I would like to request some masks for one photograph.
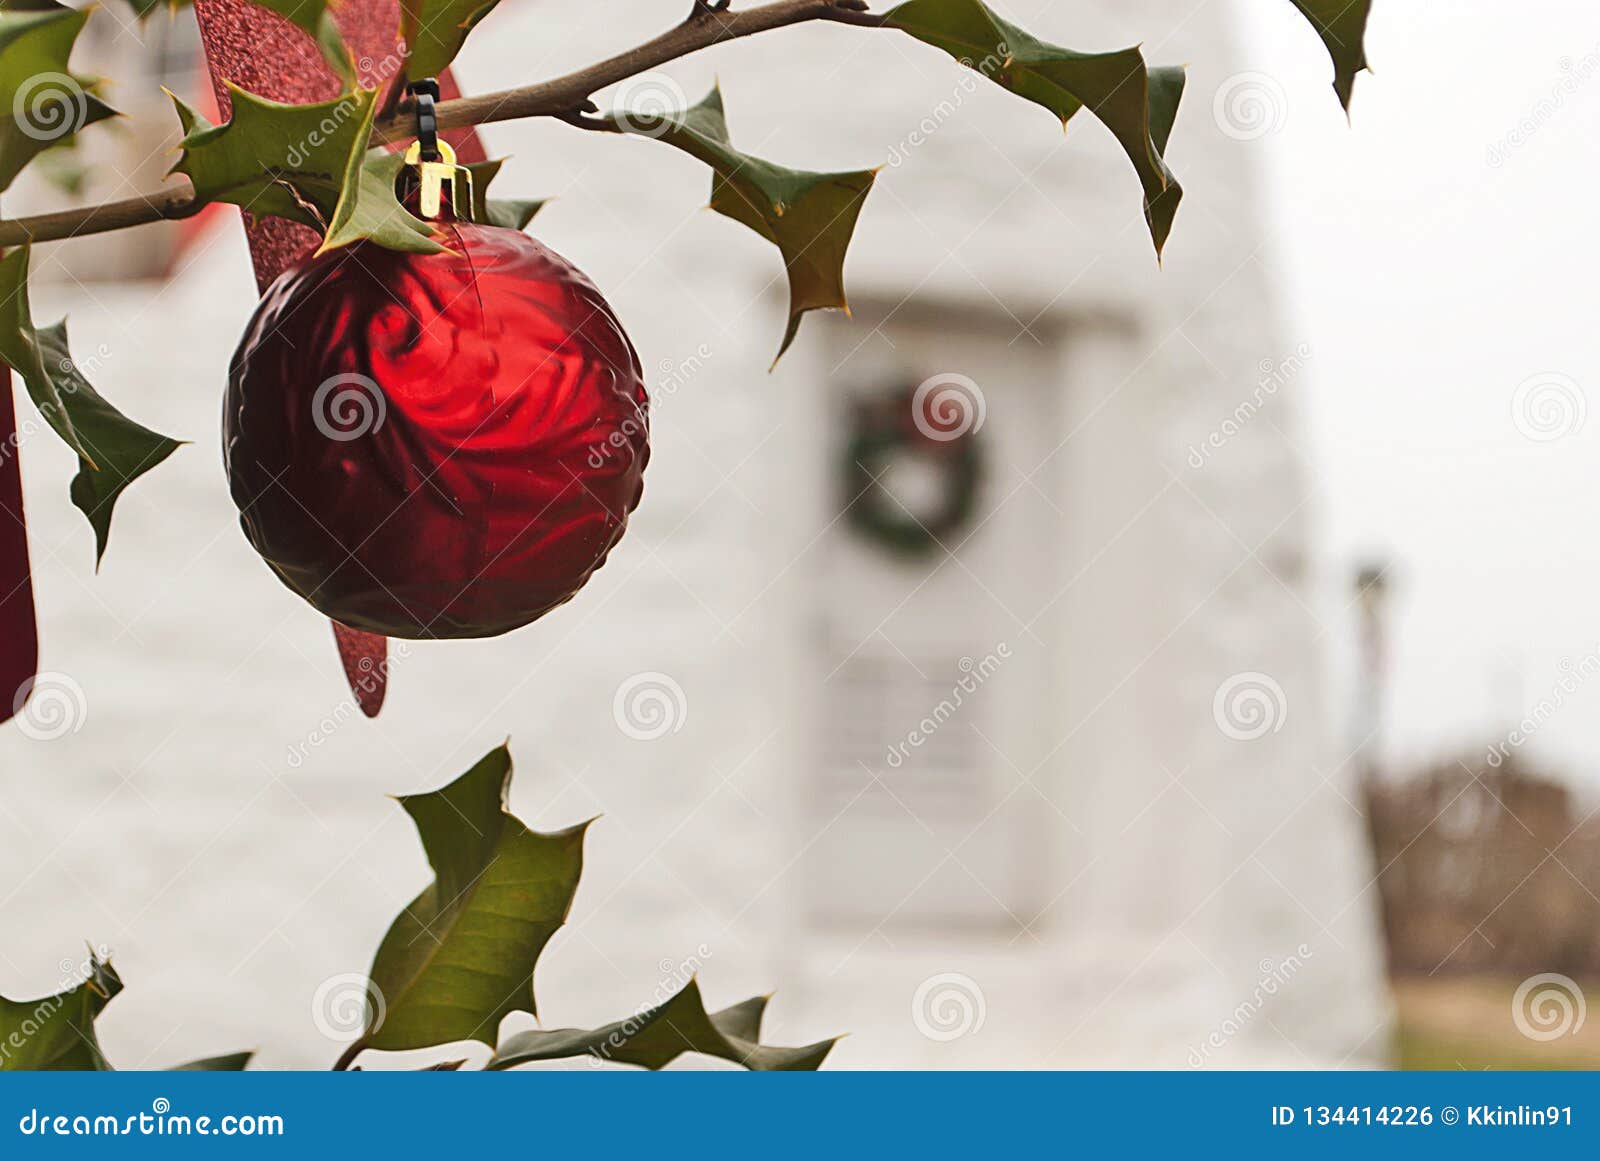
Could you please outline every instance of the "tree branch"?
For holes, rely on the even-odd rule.
[[[567,119],[598,90],[717,44],[796,24],[819,20],[869,27],[884,27],[883,17],[867,12],[867,0],[779,0],[740,12],[698,2],[687,20],[643,45],[563,77],[506,91],[438,103],[436,110],[440,129],[543,116]],[[77,237],[190,216],[201,208],[186,178],[156,192],[94,206],[0,221],[0,247]],[[395,115],[375,124],[371,140],[374,145],[402,141],[413,135],[409,107],[403,105]]]

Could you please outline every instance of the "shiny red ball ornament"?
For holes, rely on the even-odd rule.
[[[524,626],[576,595],[618,541],[638,500],[649,452],[646,393],[640,363],[622,327],[593,283],[566,260],[521,232],[466,222],[440,222],[439,238],[452,252],[423,255],[388,250],[368,241],[320,255],[286,272],[266,291],[232,363],[224,417],[224,448],[230,484],[247,538],[283,582],[327,616],[352,628],[408,639],[488,637]]]

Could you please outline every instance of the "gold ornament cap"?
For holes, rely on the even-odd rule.
[[[416,211],[422,219],[439,220],[447,213],[456,220],[471,221],[473,216],[473,182],[470,170],[458,164],[454,150],[446,141],[438,140],[433,144],[437,159],[424,160],[422,141],[413,142],[405,154],[402,181],[408,176],[416,191]]]

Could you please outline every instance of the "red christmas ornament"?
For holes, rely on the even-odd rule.
[[[647,396],[638,358],[610,307],[590,280],[562,257],[518,231],[445,219],[438,237],[453,252],[424,255],[398,252],[366,242],[317,256],[283,273],[266,292],[233,360],[224,416],[224,448],[232,493],[250,542],[284,583],[336,622],[375,633],[408,639],[492,637],[526,625],[574,596],[617,543],[640,496],[648,448]]]

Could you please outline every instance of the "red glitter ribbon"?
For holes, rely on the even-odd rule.
[[[10,719],[20,709],[31,689],[38,658],[38,641],[19,464],[19,450],[10,369],[0,364],[0,465],[0,547],[0,723]]]
[[[259,96],[284,103],[304,104],[337,99],[342,87],[310,36],[284,18],[247,0],[196,0],[195,8],[220,114],[232,116],[225,80]],[[342,35],[354,58],[362,85],[387,90],[397,83],[403,58],[400,34],[401,9],[396,0],[345,0],[332,11]],[[292,221],[243,213],[259,293],[283,271],[313,253],[321,239],[315,231]],[[342,666],[357,703],[369,718],[378,715],[387,690],[387,639],[332,622]],[[475,129],[444,132],[463,165],[486,159]],[[442,99],[454,98],[459,92],[448,72],[439,78]]]

